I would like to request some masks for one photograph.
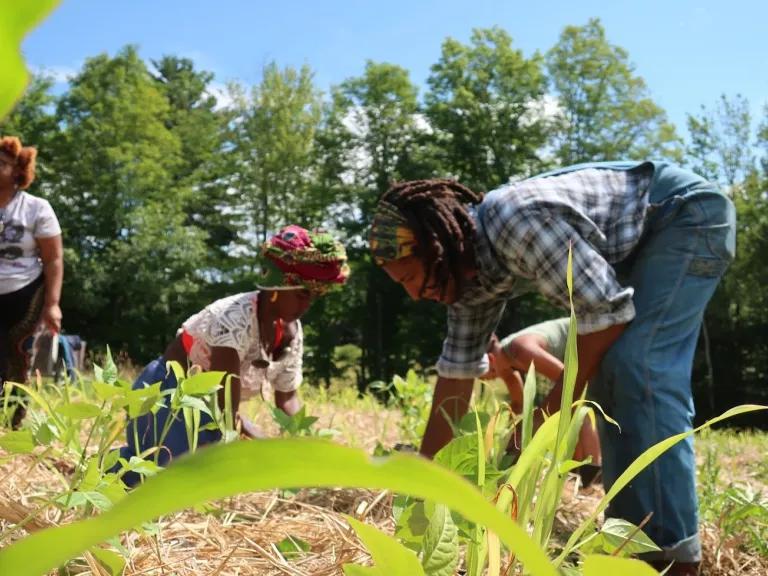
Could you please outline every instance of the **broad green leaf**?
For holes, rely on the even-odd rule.
[[[63,405],[57,408],[58,413],[62,416],[76,420],[82,420],[97,417],[101,412],[100,407],[94,404],[83,402],[75,402]]]
[[[28,79],[28,75],[21,54],[20,45],[25,35],[43,19],[58,4],[58,0],[25,0],[21,2],[4,2],[0,19],[0,120],[8,113],[17,99],[22,95]]]
[[[434,461],[450,470],[476,481],[478,470],[478,457],[477,440],[475,435],[466,435],[452,439],[448,444],[438,451],[434,458]]]
[[[9,432],[0,437],[0,445],[5,451],[13,453],[20,454],[32,452],[35,446],[33,435],[30,430],[20,430]]]
[[[414,550],[420,551],[422,546],[423,538],[429,524],[429,519],[426,515],[425,510],[425,505],[423,501],[415,501],[411,498],[401,495],[397,495],[393,504],[393,515],[395,519],[395,536],[405,545]]]
[[[275,545],[275,546],[282,555],[284,557],[288,559],[296,557],[311,550],[310,544],[300,538],[289,535]]]
[[[102,375],[103,377],[103,382],[112,385],[116,384],[118,373],[117,367],[113,360],[111,353],[110,347],[107,346],[105,362]]]
[[[619,477],[608,492],[604,495],[593,512],[572,534],[563,550],[556,560],[557,565],[561,564],[582,536],[586,529],[591,526],[599,514],[603,512],[614,497],[621,490],[638,474],[661,455],[674,445],[698,432],[724,420],[741,414],[768,409],[766,406],[754,405],[741,405],[728,410],[719,416],[708,421],[693,430],[675,435],[660,442],[649,448],[634,461]]]
[[[432,505],[433,510],[429,518],[429,523],[423,541],[423,552],[421,564],[427,576],[454,576],[459,559],[458,536],[457,528],[453,521],[449,510],[443,505]]]
[[[115,386],[106,383],[97,379],[92,382],[93,389],[98,399],[105,401],[113,398],[122,394],[122,390]]]
[[[583,576],[610,576],[614,575],[627,576],[658,576],[658,572],[648,564],[639,560],[612,556],[590,555],[585,558],[582,568],[582,572]]]
[[[126,563],[124,558],[116,552],[108,549],[97,547],[92,547],[90,552],[107,572],[111,576],[121,576],[124,571]]]
[[[47,422],[42,422],[34,433],[34,437],[36,442],[42,445],[48,445],[52,440],[58,436],[58,432],[54,424],[50,424]]]
[[[613,554],[620,546],[622,555],[632,555],[650,552],[659,551],[660,549],[642,530],[638,530],[637,526],[624,520],[616,518],[609,518],[605,522],[600,531],[603,542],[603,552],[609,554]]]
[[[210,410],[205,402],[201,398],[190,396],[185,396],[181,398],[180,407],[183,408],[187,408],[211,415]]]
[[[211,372],[200,372],[182,381],[181,388],[185,394],[198,395],[205,395],[217,391],[221,386],[221,382],[226,372],[216,371]]]
[[[355,487],[393,491],[443,504],[467,519],[492,529],[532,576],[557,576],[544,550],[537,547],[523,529],[496,509],[468,482],[440,466],[416,456],[401,454],[382,459],[371,459],[361,450],[313,439],[277,439],[216,445],[178,459],[162,473],[152,477],[109,510],[98,516],[35,533],[0,550],[0,573],[18,576],[38,576],[107,539],[159,516],[190,507],[198,503],[232,496],[238,493],[265,490],[286,486],[301,487]]]
[[[101,467],[103,471],[110,470],[118,461],[120,457],[120,453],[119,450],[111,450],[105,454],[103,458]]]
[[[374,566],[363,573],[370,575],[383,576],[403,575],[414,576],[425,576],[425,573],[414,553],[399,543],[393,538],[381,532],[378,529],[349,517],[347,520],[371,555]],[[347,576],[362,572],[353,570],[349,571],[346,564],[343,570]]]
[[[71,509],[83,506],[89,501],[82,492],[75,492],[73,493],[66,493],[59,496],[55,501],[66,509]]]

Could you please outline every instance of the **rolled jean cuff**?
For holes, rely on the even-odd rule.
[[[698,533],[682,540],[673,545],[665,547],[660,551],[647,553],[641,555],[641,559],[648,562],[662,561],[686,563],[695,563],[700,562],[702,558],[701,541]]]

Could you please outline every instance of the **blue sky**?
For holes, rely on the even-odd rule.
[[[712,104],[721,93],[746,95],[757,114],[768,101],[768,52],[765,28],[768,17],[767,0],[525,0],[409,0],[366,1],[339,0],[63,0],[55,13],[25,40],[23,47],[30,66],[62,73],[79,68],[85,58],[104,52],[113,53],[127,43],[138,44],[145,59],[171,53],[191,57],[201,66],[214,72],[219,83],[235,80],[256,84],[264,64],[274,59],[281,65],[310,65],[321,90],[361,72],[367,59],[396,63],[410,70],[413,81],[422,86],[439,54],[441,44],[447,35],[466,42],[473,28],[498,25],[509,31],[516,45],[528,55],[552,47],[564,25],[585,23],[591,16],[601,17],[611,42],[627,49],[638,73],[645,78],[655,99],[684,133],[685,113],[697,111],[701,104]]]

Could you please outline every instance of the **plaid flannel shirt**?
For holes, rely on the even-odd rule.
[[[653,172],[652,163],[606,163],[577,166],[538,176],[502,187],[488,194],[474,212],[477,229],[475,250],[479,274],[462,293],[460,300],[448,307],[448,331],[437,367],[439,375],[450,378],[473,378],[485,373],[489,366],[486,350],[490,339],[502,315],[507,300],[536,289],[553,303],[568,310],[569,302],[566,278],[569,244],[573,255],[573,299],[580,334],[592,333],[634,319],[633,290],[618,283],[613,265],[625,259],[641,239],[648,205],[648,194]]]

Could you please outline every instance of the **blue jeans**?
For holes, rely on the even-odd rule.
[[[150,413],[129,421],[126,431],[127,445],[119,449],[121,457],[128,459],[150,448],[156,446],[170,413],[167,407],[163,407],[154,415]],[[167,466],[174,458],[190,451],[183,414],[178,413],[172,422],[163,443],[163,447],[158,454],[158,465]],[[161,390],[174,389],[177,385],[175,376],[172,371],[166,371],[166,360],[162,356],[148,364],[136,379],[132,387],[135,391],[148,385],[162,381]],[[222,436],[218,430],[201,430],[198,435],[198,447],[219,441]],[[134,486],[141,480],[136,472],[128,472],[121,478],[127,486]],[[211,417],[204,413],[200,413],[200,427],[212,422]],[[134,431],[137,433],[139,443],[137,452]],[[154,459],[154,453],[150,458]]]
[[[669,165],[657,164],[650,192],[651,207],[647,226],[639,245],[629,258],[615,267],[620,281],[633,287],[636,316],[606,355],[589,392],[621,426],[621,431],[602,421],[599,425],[605,486],[608,490],[621,473],[647,448],[670,436],[692,429],[694,409],[691,387],[692,363],[705,309],[735,253],[735,210],[732,202],[713,185],[690,173]],[[610,504],[606,514],[639,524],[649,512],[654,513],[643,531],[664,550],[650,558],[692,563],[701,560],[701,547],[698,534],[698,505],[696,493],[693,438],[677,444],[637,476]]]

